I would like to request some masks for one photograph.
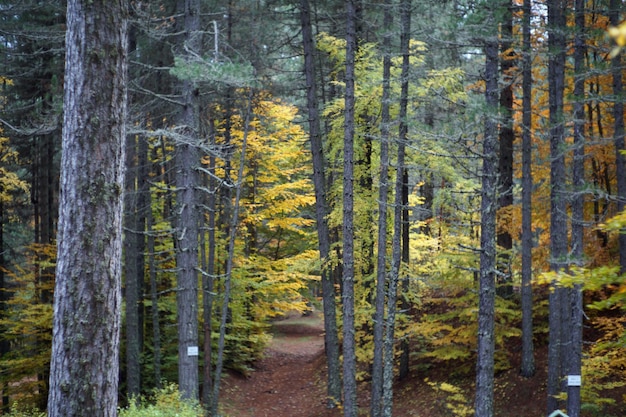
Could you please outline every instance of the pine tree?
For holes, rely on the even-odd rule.
[[[48,415],[53,417],[90,416],[117,416],[119,335],[121,302],[122,198],[124,175],[124,150],[126,109],[127,7],[125,2],[88,2],[69,0],[67,10],[66,61],[62,168],[61,172],[61,193],[52,355]]]

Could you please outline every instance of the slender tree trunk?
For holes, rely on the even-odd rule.
[[[320,124],[315,76],[314,44],[310,16],[310,6],[308,0],[301,0],[301,22],[303,41],[307,95],[307,105],[309,121],[309,136],[313,165],[313,178],[316,200],[316,218],[320,256],[322,263],[322,289],[325,338],[325,349],[328,372],[327,385],[328,407],[333,408],[341,402],[341,382],[339,352],[339,342],[337,333],[335,291],[333,275],[328,262],[330,251],[330,235],[326,217],[327,211],[323,147]]]
[[[126,114],[127,4],[122,1],[100,2],[69,0],[67,8],[65,91],[61,190],[53,333],[48,411],[49,417],[100,416],[117,416],[121,293],[122,219],[123,211],[125,118]]]
[[[354,257],[354,146],[355,128],[354,123],[355,93],[355,59],[357,43],[356,34],[356,0],[347,0],[346,5],[346,50],[345,83],[344,138],[343,167],[343,223],[342,227],[343,239],[342,309],[343,313],[343,383],[344,405],[344,417],[356,417],[357,413],[356,392],[356,366],[354,308],[354,278],[355,274]]]
[[[515,66],[514,55],[512,50],[513,30],[513,0],[507,0],[503,6],[507,10],[501,26],[500,59],[500,69],[504,85],[501,89],[499,100],[501,117],[500,118],[499,141],[499,187],[498,203],[499,209],[509,209],[513,204],[513,144],[515,136],[513,128],[513,90],[514,76],[512,72]],[[498,269],[501,277],[497,291],[500,296],[507,298],[513,294],[512,276],[510,266],[511,251],[513,247],[512,236],[508,230],[499,230],[497,236],[497,243],[502,253],[498,256],[499,264]],[[499,225],[507,227],[503,223],[510,223],[509,219],[501,220]]]
[[[151,306],[152,336],[153,364],[153,373],[156,388],[161,388],[161,342],[158,300],[157,269],[155,263],[155,239],[153,233],[153,223],[152,211],[148,209],[146,222],[147,238],[148,266],[149,282]],[[149,201],[149,206],[152,204]]]
[[[126,190],[124,198],[125,211],[124,220],[124,262],[125,294],[126,308],[125,313],[126,335],[126,382],[128,398],[137,397],[140,392],[140,381],[141,369],[140,365],[139,308],[139,296],[142,289],[137,275],[143,272],[136,261],[138,254],[139,228],[137,214],[137,201],[138,195],[137,183],[138,177],[137,154],[137,141],[135,135],[129,135],[126,141],[126,160],[127,164],[126,181]]]
[[[378,209],[378,223],[377,258],[374,327],[373,329],[374,349],[371,389],[371,417],[380,417],[382,412],[384,339],[385,325],[385,300],[387,280],[387,270],[386,266],[387,252],[387,202],[389,190],[389,168],[390,162],[389,151],[390,109],[391,48],[392,26],[393,21],[392,12],[392,4],[390,0],[386,0],[384,4],[383,41],[383,59],[382,92],[380,136],[381,143],[380,148],[380,163]],[[395,303],[395,293],[392,300],[388,300]],[[398,240],[401,234],[397,233]],[[393,371],[391,376],[393,380]]]
[[[533,333],[533,311],[532,276],[532,248],[533,244],[532,227],[532,194],[533,182],[531,166],[532,162],[532,136],[531,132],[532,120],[532,65],[531,32],[530,28],[531,18],[531,0],[524,0],[523,35],[523,46],[524,52],[522,64],[522,93],[523,97],[522,122],[522,273],[521,296],[522,318],[522,355],[520,372],[523,377],[532,377],[535,372]]]
[[[225,274],[223,298],[221,312],[217,355],[214,376],[213,387],[211,416],[218,416],[219,395],[221,382],[221,375],[223,367],[226,332],[231,289],[232,274],[234,259],[234,253],[240,203],[242,185],[241,180],[244,176],[245,157],[250,121],[252,110],[252,92],[250,92],[250,96],[248,100],[248,106],[245,117],[244,128],[238,174],[238,183],[236,187],[234,207],[230,221],[230,228],[229,243],[226,269]]]
[[[7,307],[6,303],[9,299],[9,295],[5,279],[5,271],[6,269],[4,251],[5,251],[4,238],[4,224],[5,220],[4,213],[4,206],[1,200],[0,203],[0,319],[4,320],[6,315]],[[0,358],[9,353],[10,351],[10,342],[4,337],[5,331],[5,326],[0,326]],[[0,387],[2,391],[2,407],[1,409],[3,414],[8,414],[10,410],[9,406],[8,383],[3,383]],[[0,372],[6,372],[6,366],[0,363]]]
[[[495,34],[485,40],[485,98],[487,109],[484,128],[481,206],[480,267],[479,290],[478,335],[476,378],[475,417],[493,417],[494,353],[495,279],[496,265],[496,226],[498,146],[497,121],[493,113],[498,105],[498,42]],[[486,24],[497,28],[495,19],[492,14]]]
[[[617,54],[611,61],[612,75],[612,87],[615,100],[613,106],[614,128],[614,133],[613,140],[615,149],[617,188],[617,208],[618,212],[624,211],[626,204],[626,157],[623,153],[625,148],[624,141],[624,105],[622,97],[623,93],[623,71],[621,54]],[[623,2],[619,0],[611,0],[610,5],[609,16],[611,25],[616,26],[620,23]],[[623,232],[618,235],[619,249],[619,260],[621,269],[621,273],[626,273],[626,233]]]
[[[182,97],[182,105],[179,115],[178,124],[186,140],[176,143],[175,162],[176,170],[175,175],[177,206],[176,243],[177,282],[178,354],[178,372],[179,388],[183,398],[198,399],[198,385],[199,381],[198,368],[198,250],[199,225],[200,221],[197,190],[200,183],[198,170],[200,163],[197,104],[197,93],[192,81],[181,81],[179,87]],[[181,35],[179,48],[199,52],[201,44],[200,27],[200,0],[185,0],[180,2],[178,11],[182,18]]]
[[[550,227],[551,270],[557,272],[565,268],[567,264],[568,247],[567,226],[567,199],[565,187],[565,152],[563,109],[565,54],[565,18],[564,13],[566,5],[564,0],[549,0],[548,5],[548,45],[550,53],[548,67],[549,97],[550,143],[551,168],[550,173],[551,188],[550,197],[551,204]],[[564,312],[564,289],[556,287],[549,295],[549,336],[548,359],[547,414],[559,408],[558,401],[556,395],[560,392],[563,368],[563,357],[562,353]]]
[[[402,30],[400,48],[403,59],[401,77],[401,91],[400,98],[398,143],[397,153],[393,224],[392,255],[391,268],[387,293],[387,321],[385,330],[384,343],[382,417],[391,417],[393,413],[393,397],[395,328],[398,285],[401,264],[404,256],[403,249],[404,228],[403,224],[406,211],[405,192],[407,179],[405,164],[405,144],[407,139],[408,127],[406,118],[408,105],[408,77],[409,63],[408,44],[409,40],[411,11],[410,0],[403,0],[400,4],[400,11]]]
[[[216,268],[216,233],[217,187],[215,177],[216,159],[214,155],[210,155],[208,168],[210,173],[208,180],[208,184],[209,194],[207,198],[208,224],[207,223],[208,235],[208,244],[206,265],[203,265],[204,270],[203,279],[203,318],[204,344],[203,401],[206,410],[213,410],[213,401],[212,394],[213,390],[212,371],[212,323],[214,292],[214,280]],[[215,132],[213,120],[209,123],[210,128],[209,135],[211,146],[215,145]]]

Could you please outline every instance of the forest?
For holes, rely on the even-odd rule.
[[[224,0],[21,0],[0,2],[0,337],[0,414],[11,416],[235,416],[224,407],[225,378],[253,376],[274,336],[274,324],[288,316],[319,315],[323,324],[323,372],[317,374],[328,416],[519,417],[506,403],[523,379],[535,388],[519,401],[549,417],[616,417],[626,414],[626,159],[623,49],[626,45],[625,6],[621,0]],[[436,407],[396,412],[401,395],[436,399]],[[293,417],[313,415],[302,408]]]

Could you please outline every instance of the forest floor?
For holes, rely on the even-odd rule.
[[[225,378],[221,397],[222,415],[230,417],[341,417],[341,409],[326,409],[325,392],[326,370],[323,349],[323,325],[319,314],[315,313],[307,317],[293,313],[273,324],[273,339],[264,356],[255,366],[255,370],[246,376],[231,374]],[[473,400],[471,372],[458,373],[451,369],[430,368],[427,372],[414,367],[409,377],[394,386],[394,417],[442,417],[462,414],[462,405],[472,404]],[[538,417],[545,414],[545,349],[537,349],[537,374],[531,378],[521,378],[518,373],[519,365],[515,353],[511,360],[511,369],[498,373],[495,383],[495,415],[499,417]],[[430,381],[447,382],[462,389],[457,402],[451,399],[452,393],[446,391],[446,387],[435,389],[424,380],[427,373]],[[369,397],[369,385],[364,382],[359,390],[360,417],[368,415]],[[520,347],[512,346],[511,351],[515,352]]]

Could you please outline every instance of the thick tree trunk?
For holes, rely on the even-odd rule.
[[[198,399],[198,386],[199,382],[198,363],[198,243],[200,218],[199,213],[197,189],[200,184],[198,167],[200,163],[197,104],[197,94],[194,84],[190,81],[181,81],[179,87],[182,99],[178,122],[185,140],[176,143],[175,161],[176,171],[175,175],[177,207],[176,244],[177,282],[178,356],[178,372],[179,388],[183,398]],[[200,24],[200,0],[186,0],[180,2],[178,11],[182,18],[181,34],[179,46],[181,50],[189,49],[194,52],[199,52],[201,47]]]
[[[533,182],[531,166],[532,162],[532,136],[531,132],[532,120],[532,58],[530,25],[531,21],[531,0],[524,0],[523,35],[523,46],[524,52],[522,64],[523,79],[522,84],[523,103],[522,128],[522,271],[521,296],[522,318],[522,356],[520,374],[525,377],[534,376],[535,368],[533,334],[533,311],[532,276],[532,248],[533,244],[532,225],[532,194]]]
[[[328,262],[330,251],[330,235],[326,217],[327,211],[323,147],[320,124],[315,76],[314,44],[310,16],[310,6],[308,0],[301,0],[301,21],[305,66],[304,64],[307,93],[307,105],[309,121],[309,137],[311,149],[313,166],[313,178],[316,200],[316,217],[320,257],[323,265],[321,278],[323,303],[325,349],[328,372],[327,383],[328,406],[332,408],[341,403],[341,382],[339,352],[339,341],[337,333],[335,291],[333,275]]]
[[[497,35],[485,39],[485,99],[488,110],[485,116],[483,147],[483,157],[481,203],[480,270],[479,287],[478,336],[476,377],[475,417],[493,417],[494,355],[495,278],[496,272],[496,217],[498,174],[497,169],[498,151],[497,118],[491,112],[498,106],[498,48]],[[494,16],[485,24],[497,27]]]
[[[70,0],[67,7],[66,63],[61,191],[51,368],[48,413],[50,417],[97,416],[117,416],[119,358],[119,337],[121,302],[121,268],[125,122],[126,110],[127,7],[124,1],[99,2]]]
[[[344,139],[343,164],[343,223],[342,227],[343,239],[342,309],[343,313],[343,383],[344,405],[344,417],[356,417],[357,413],[356,392],[356,363],[354,305],[354,279],[355,275],[354,254],[354,142],[355,132],[354,119],[355,97],[355,59],[357,42],[356,37],[356,0],[347,0],[346,5],[346,49],[345,82]]]

